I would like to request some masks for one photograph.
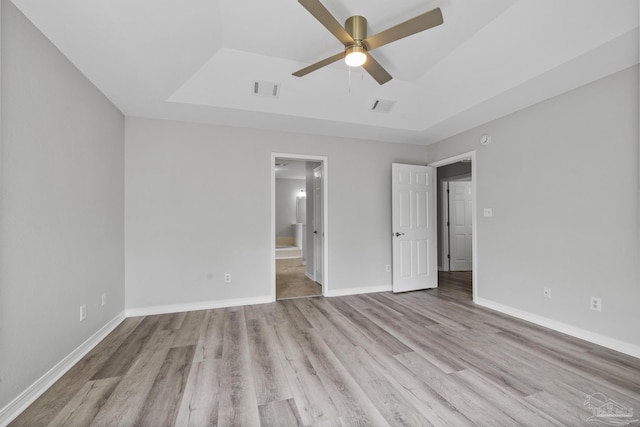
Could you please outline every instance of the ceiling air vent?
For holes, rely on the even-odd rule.
[[[274,98],[278,97],[279,93],[279,84],[271,82],[259,81],[254,81],[252,87],[252,93],[257,96],[261,96],[270,98]]]
[[[370,110],[376,112],[389,113],[396,103],[396,101],[384,100],[380,99],[376,99],[373,104]]]

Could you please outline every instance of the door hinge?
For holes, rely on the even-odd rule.
[[[447,258],[450,259],[450,254],[447,254]]]
[[[446,224],[447,227],[451,226],[450,225],[449,221],[447,221]]]

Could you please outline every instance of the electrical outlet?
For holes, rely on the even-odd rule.
[[[80,307],[80,321],[82,321],[86,319],[87,312],[86,311],[86,304],[82,304]]]
[[[551,297],[551,289],[548,287],[544,287],[543,292],[543,296],[550,299]]]
[[[101,306],[105,306],[107,302],[107,295],[106,293],[102,293],[101,296]]]
[[[391,272],[391,265],[387,264],[386,267],[386,272]]]
[[[226,273],[224,276],[224,279],[225,283],[230,283],[231,281],[231,275],[230,273]]]
[[[602,299],[597,297],[593,297],[593,295],[590,299],[590,306],[591,310],[602,312]]]

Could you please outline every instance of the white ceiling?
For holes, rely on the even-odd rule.
[[[441,7],[445,24],[377,49],[372,54],[395,78],[381,87],[370,76],[357,69],[350,73],[341,61],[299,79],[290,73],[342,50],[342,45],[295,0],[55,0],[12,0],[24,14],[127,116],[147,117],[420,144],[432,143],[638,63],[638,0],[405,0],[397,3],[386,0],[321,0],[340,23],[352,15],[361,14],[369,20],[369,35],[436,7]],[[277,99],[252,95],[254,80],[277,83],[281,87]],[[397,102],[389,114],[369,111],[377,98]]]

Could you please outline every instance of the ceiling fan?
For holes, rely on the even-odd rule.
[[[293,73],[294,76],[301,77],[318,69],[342,59],[351,67],[361,66],[381,85],[392,79],[391,75],[373,58],[369,52],[377,48],[406,37],[442,24],[443,20],[440,8],[436,8],[367,38],[367,20],[362,16],[352,16],[347,19],[344,28],[318,0],[297,0],[304,7],[344,45],[344,51],[320,61]]]

